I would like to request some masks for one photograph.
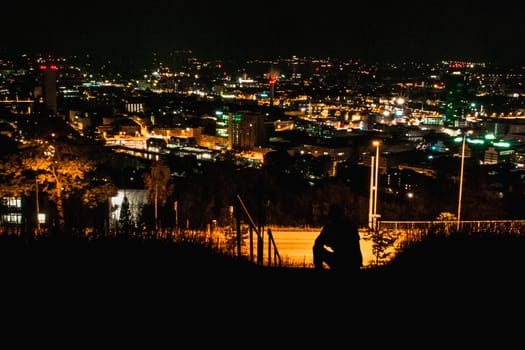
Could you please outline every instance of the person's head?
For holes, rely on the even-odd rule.
[[[342,205],[338,204],[331,204],[329,210],[329,217],[332,219],[340,218],[344,216],[344,209]]]

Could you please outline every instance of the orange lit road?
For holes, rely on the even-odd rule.
[[[313,260],[312,249],[314,241],[322,228],[306,228],[302,229],[298,228],[276,227],[270,227],[279,253],[285,265],[301,267],[313,267]],[[399,233],[399,241],[416,241],[421,239],[421,232],[427,232],[430,227],[440,227],[445,232],[456,226],[454,221],[383,221],[379,224],[383,229],[387,229]],[[515,234],[520,234],[525,231],[525,220],[483,220],[479,221],[461,221],[467,232],[482,232],[487,231]],[[374,262],[375,258],[372,252],[372,241],[364,238],[368,230],[364,228],[360,230],[360,244],[363,257],[363,266],[369,266]]]
[[[294,229],[287,228],[271,227],[272,234],[275,240],[278,251],[285,265],[288,265],[302,267],[313,267],[313,260],[312,249],[314,241],[322,228],[316,228]],[[363,237],[366,232],[366,230],[360,230],[361,241],[360,242],[361,249],[363,256],[363,262],[364,266],[368,265],[374,258],[372,251],[372,242],[363,238]]]

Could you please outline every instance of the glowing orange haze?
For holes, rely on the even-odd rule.
[[[313,267],[312,251],[312,247],[315,239],[322,228],[295,229],[272,227],[271,230],[275,240],[278,251],[283,260],[286,265]],[[363,262],[364,266],[370,265],[368,264],[375,259],[372,253],[372,242],[368,240],[363,239],[364,231],[360,232],[361,239],[360,244],[363,257]]]

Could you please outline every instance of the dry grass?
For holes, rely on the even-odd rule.
[[[161,280],[167,276],[177,281],[194,280],[220,284],[264,280],[274,281],[278,278],[291,286],[316,279],[349,280],[348,276],[339,276],[331,271],[314,271],[311,266],[287,264],[285,259],[281,267],[268,267],[256,265],[245,257],[240,258],[224,253],[205,242],[198,240],[185,240],[171,241],[123,237],[89,239],[69,238],[41,238],[34,240],[25,240],[20,237],[3,235],[0,239],[0,263],[5,276],[17,276],[21,274],[38,278],[47,275],[68,276],[72,279],[79,278],[95,278],[94,282],[115,277],[154,280]],[[386,265],[362,270],[358,278],[370,285],[379,285],[391,280],[395,284],[420,285],[425,283],[438,284],[493,281],[514,280],[525,271],[525,238],[521,235],[500,235],[477,233],[477,234],[445,236],[430,236],[398,253],[392,261]]]

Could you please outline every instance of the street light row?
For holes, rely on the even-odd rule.
[[[377,230],[378,218],[380,216],[377,212],[378,192],[379,157],[380,153],[379,151],[380,141],[374,140],[372,143],[376,150],[375,155],[371,157],[370,177],[369,212],[369,217],[368,226],[370,230]],[[461,161],[460,176],[459,191],[457,215],[457,231],[460,228],[461,216],[462,192],[463,188],[464,163],[466,138],[471,132],[469,131],[464,133],[462,138]]]

